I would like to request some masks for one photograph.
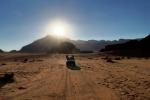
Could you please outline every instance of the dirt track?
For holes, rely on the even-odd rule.
[[[27,62],[22,62],[21,60],[13,61],[1,61],[1,63],[6,63],[6,65],[0,66],[0,72],[2,73],[8,71],[15,72],[15,82],[4,85],[0,90],[0,100],[121,100],[150,100],[150,65],[150,60],[140,59],[142,60],[134,59],[116,61],[116,63],[109,63],[104,60],[99,56],[79,55],[76,57],[77,61],[81,68],[81,70],[72,70],[68,69],[65,65],[65,59],[64,55],[54,55],[54,56],[43,58],[44,57],[36,58],[29,57]]]

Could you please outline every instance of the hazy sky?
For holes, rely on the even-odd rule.
[[[70,37],[76,39],[99,39],[97,40],[104,39],[110,40],[122,38],[135,38],[144,37],[150,33],[150,0],[0,0],[0,49],[7,50],[15,49],[19,49],[23,46],[35,40],[44,36],[45,34],[45,29],[50,22],[57,19],[62,20],[70,25],[72,29],[72,33],[76,37]]]

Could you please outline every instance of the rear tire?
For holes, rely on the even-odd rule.
[[[67,68],[69,66],[69,62],[67,60],[66,64]]]
[[[71,66],[74,67],[75,67],[75,62],[71,62]]]

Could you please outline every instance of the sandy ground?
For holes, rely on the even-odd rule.
[[[150,59],[146,59],[142,58],[142,59],[135,58],[127,59],[115,60],[114,59],[115,63],[107,62],[103,59],[103,56],[91,54],[89,56],[88,54],[76,55],[76,61],[80,66],[82,70],[72,70],[67,68],[65,64],[65,55],[52,55],[47,57],[35,55],[23,54],[0,54],[0,73],[2,74],[6,72],[14,72],[15,76],[14,75],[15,81],[11,83],[0,85],[0,100],[150,100]],[[23,60],[27,58],[27,62]]]

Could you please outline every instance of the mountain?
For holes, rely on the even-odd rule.
[[[35,41],[34,42],[23,47],[20,51],[20,52],[24,52],[37,53],[53,52],[54,54],[54,52],[65,53],[69,53],[79,51],[79,49],[77,49],[75,45],[69,42],[67,42],[67,39],[63,38],[59,39],[61,38],[50,37],[52,36],[47,36],[43,38]]]
[[[107,45],[120,43],[124,43],[130,40],[128,39],[123,39],[110,41],[100,40],[101,41],[95,40],[86,40],[88,41],[82,40],[73,40],[65,38],[58,38],[50,36],[47,36],[43,38],[35,41],[34,42],[23,47],[22,48],[20,51],[21,52],[30,52],[34,53],[35,51],[36,53],[40,52],[38,53],[43,52],[51,52],[55,50],[56,48],[58,52],[58,48],[62,45],[63,42],[68,44],[69,47],[71,44],[69,44],[68,43],[68,42],[71,43],[72,43],[73,46],[74,45],[75,52],[76,51],[80,51],[77,49],[80,49],[82,51],[97,51],[102,48],[103,48]],[[62,46],[61,48],[63,48]]]
[[[0,49],[0,53],[3,53],[4,51]]]
[[[103,48],[107,45],[115,44],[124,43],[132,39],[120,39],[118,40],[111,40],[113,41],[107,40],[86,40],[88,41],[82,40],[70,40],[75,46],[76,44],[76,47],[80,49],[82,51],[88,51],[86,50],[93,51],[98,51]]]
[[[15,50],[11,50],[11,51],[8,52],[10,53],[17,53],[19,51]]]
[[[150,56],[150,51],[149,53],[150,49],[150,35],[148,35],[148,36],[140,40],[136,40],[135,38],[135,40],[131,40],[125,43],[119,44],[109,45],[105,46],[105,48],[101,50],[103,52],[110,51],[115,54],[123,55],[132,56]]]
[[[61,43],[57,46],[56,46],[47,52],[52,53],[75,53],[80,51],[81,50],[77,49],[75,45],[69,42],[63,42]]]

